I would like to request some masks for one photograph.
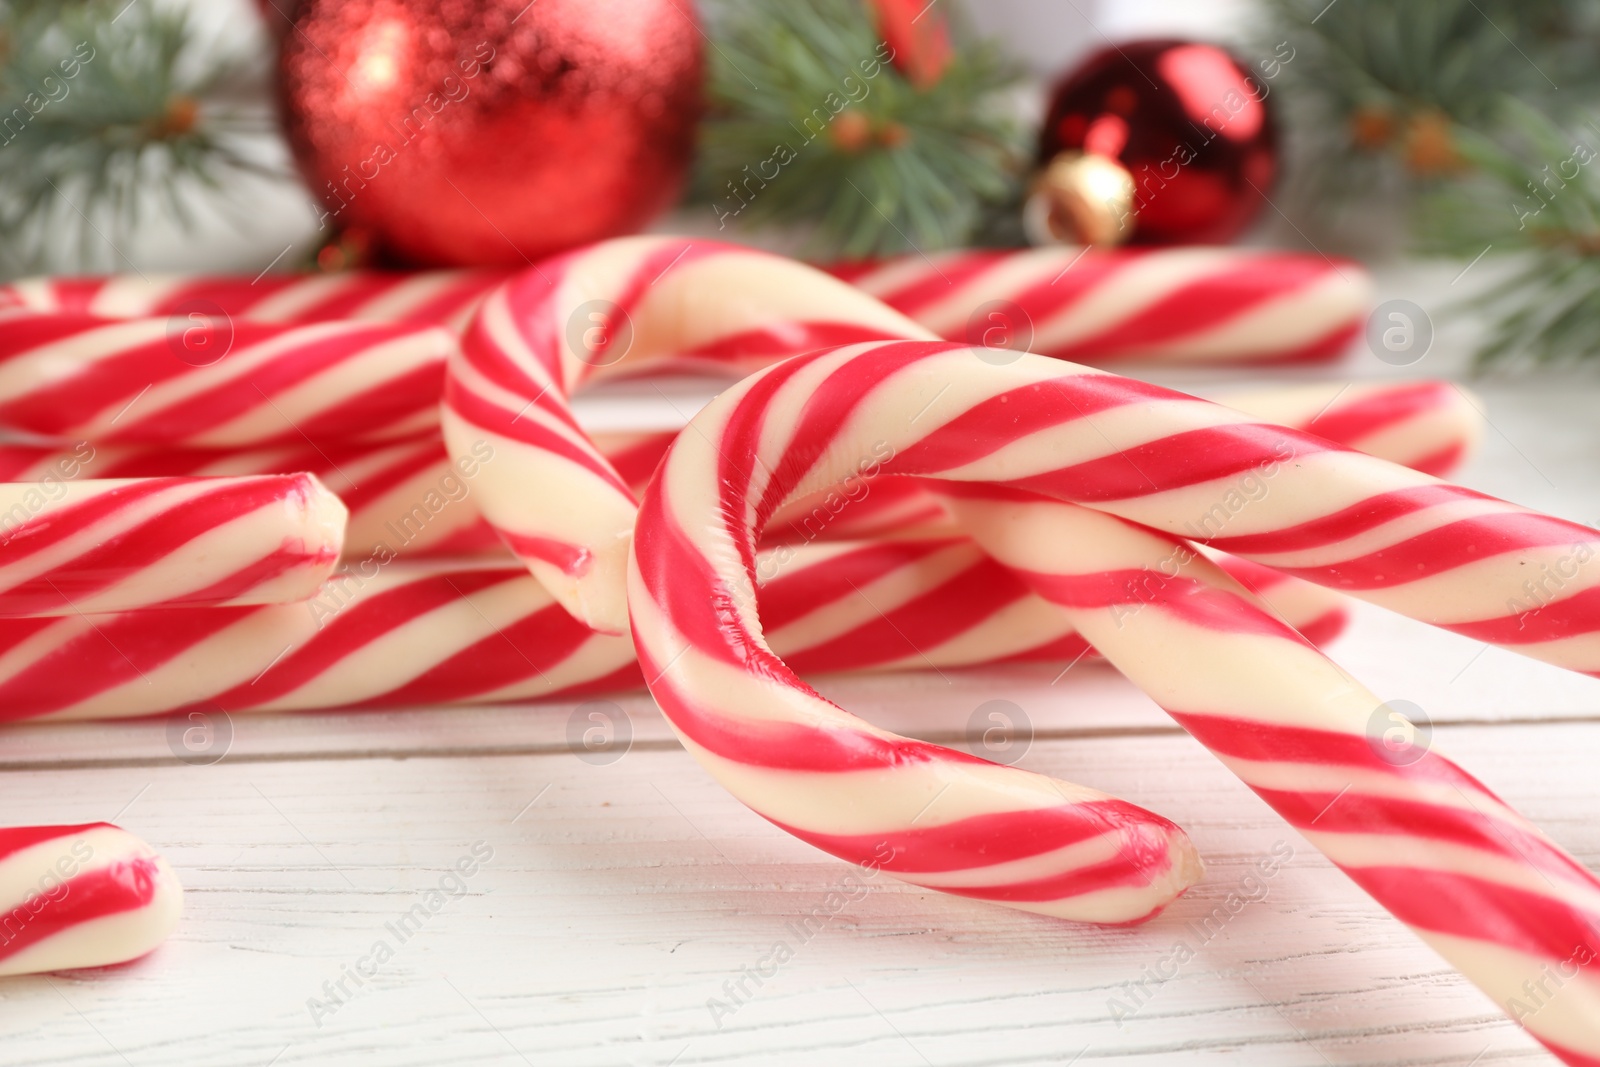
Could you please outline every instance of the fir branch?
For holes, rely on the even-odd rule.
[[[64,247],[73,247],[80,268],[105,259],[95,253],[101,239],[116,247],[154,209],[187,226],[193,224],[193,198],[200,190],[222,207],[236,201],[242,176],[282,177],[280,170],[260,163],[244,142],[274,129],[269,108],[246,95],[252,86],[262,100],[259,60],[212,50],[199,40],[185,9],[124,0],[70,0],[61,4],[13,1],[3,8],[4,55],[0,62],[0,237],[12,269],[36,269]]]
[[[1590,0],[1376,0],[1265,0],[1261,42],[1287,41],[1296,51],[1280,82],[1288,134],[1289,196],[1298,212],[1320,220],[1326,230],[1339,226],[1353,206],[1366,206],[1375,194],[1404,201],[1460,176],[1465,162],[1450,135],[1461,128],[1487,132],[1503,113],[1500,101],[1512,95],[1550,109],[1581,106],[1594,98],[1600,75],[1591,58],[1600,36],[1600,9]]]
[[[954,246],[969,241],[992,205],[1014,195],[1025,162],[1021,131],[998,104],[997,95],[1016,81],[1017,71],[988,43],[965,42],[934,85],[918,89],[891,64],[864,0],[745,0],[713,10],[711,22],[718,46],[710,52],[709,113],[702,127],[699,194],[723,225],[813,224],[812,253],[856,257]]]
[[[1495,254],[1517,256],[1521,261],[1512,276],[1470,296],[1463,304],[1496,317],[1477,355],[1481,367],[1519,358],[1541,363],[1569,362],[1600,355],[1600,129],[1588,121],[1572,130],[1517,98],[1502,98],[1490,126],[1501,132],[1492,136],[1463,128],[1455,134],[1471,169],[1469,177],[1433,192],[1418,205],[1417,226],[1424,251],[1471,258],[1492,249]]]

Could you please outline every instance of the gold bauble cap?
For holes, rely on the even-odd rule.
[[[1030,240],[1035,244],[1068,243],[1101,246],[1116,246],[1131,238],[1135,224],[1134,204],[1135,184],[1132,175],[1121,164],[1102,155],[1064,151],[1054,156],[1039,174],[1024,207],[1024,225]]]

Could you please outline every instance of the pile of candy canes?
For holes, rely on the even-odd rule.
[[[1338,351],[1361,325],[1368,285],[1358,268],[1311,257],[1235,250],[972,252],[821,271],[769,254],[707,241],[645,236],[601,243],[505,276],[447,272],[240,279],[114,277],[15,282],[0,299],[0,572],[0,719],[21,720],[508,702],[647,685],[687,750],[752,810],[819,848],[921,886],[1077,921],[1129,924],[1153,917],[1201,876],[1195,848],[1172,822],[1116,797],[874,728],[819,696],[800,674],[1103,657],[1146,692],[1363,888],[1502,1004],[1550,967],[1600,951],[1600,882],[1437,750],[1391,761],[1365,735],[1377,699],[1317,650],[1344,622],[1339,592],[1574,670],[1600,672],[1600,576],[1586,566],[1537,612],[1508,615],[1529,566],[1556,565],[1596,533],[1438,480],[1476,441],[1477,411],[1447,382],[1287,388],[1210,402],[1070,362],[1306,360]],[[0,830],[0,883],[10,895],[0,975],[111,963],[149,952],[176,924],[182,890],[152,849],[112,826]],[[603,378],[690,368],[744,376],[677,432],[586,433],[571,399]],[[1570,1064],[1600,1062],[1600,984],[1585,970],[1524,1026]]]

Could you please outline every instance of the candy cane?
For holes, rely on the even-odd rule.
[[[1318,256],[1237,248],[1099,249],[1052,247],[1021,251],[963,251],[833,268],[840,275],[944,338],[985,345],[984,334],[993,328],[1038,353],[1094,363],[1130,359],[1170,362],[1286,362],[1336,357],[1359,332],[1371,302],[1371,281],[1357,263]]]
[[[208,706],[233,712],[502,702],[634,689],[644,685],[627,638],[594,634],[570,616],[517,564],[434,562],[381,566],[372,560],[348,565],[305,604],[113,614],[88,617],[0,620],[0,719],[139,717]],[[963,666],[1024,661],[1074,662],[1090,651],[1060,616],[964,538],[819,544],[769,551],[763,557],[762,603],[775,643],[807,673]],[[1346,619],[1334,594],[1257,568],[1236,571],[1298,626],[1331,641]]]
[[[980,343],[971,333],[989,328],[997,311],[1005,328],[1021,327],[1036,337],[1035,351],[1092,362],[1133,357],[1178,361],[1282,361],[1324,358],[1338,353],[1358,331],[1371,300],[1371,280],[1357,263],[1312,255],[1236,248],[1120,249],[1044,248],[1018,251],[974,250],[910,257],[873,264],[836,264],[827,268],[948,339]],[[202,307],[256,322],[299,323],[347,319],[460,325],[489,290],[505,279],[497,272],[426,271],[411,273],[352,271],[310,275],[266,275],[258,279],[172,275],[25,279],[0,288],[0,301],[44,313],[76,313],[116,318],[171,315]]]
[[[449,365],[442,416],[447,445],[457,459],[483,441],[498,457],[479,479],[479,506],[507,544],[568,610],[598,631],[622,633],[627,621],[623,590],[626,552],[637,503],[625,482],[576,425],[568,403],[573,392],[627,358],[627,369],[699,363],[738,372],[827,343],[923,335],[921,328],[845,283],[781,257],[717,242],[670,237],[636,237],[610,241],[555,258],[505,284],[485,299]]]
[[[317,274],[264,274],[257,278],[193,275],[118,275],[98,277],[40,277],[17,280],[0,288],[0,304],[43,314],[74,314],[116,319],[190,314],[219,315],[260,323],[295,324],[341,320],[435,324],[459,330],[486,293],[506,277],[497,271],[451,271],[388,272],[360,270]]]
[[[1600,882],[1453,765],[1437,757],[1415,772],[1385,776],[1367,742],[1351,743],[1378,703],[1169,535],[1214,500],[1243,502],[1209,539],[1273,550],[1307,539],[1340,563],[1302,568],[1336,586],[1362,557],[1386,551],[1402,575],[1381,587],[1386,600],[1417,615],[1457,616],[1493,599],[1527,559],[1583,530],[1284,428],[1271,427],[1171,391],[1029,355],[997,368],[968,347],[901,341],[851,346],[798,357],[750,376],[715,400],[676,441],[644,496],[631,553],[628,594],[636,648],[652,693],[689,751],[742,801],[782,827],[836,855],[937,890],[1042,877],[1051,859],[1079,839],[1041,822],[1049,787],[865,725],[806,686],[766,643],[751,586],[756,534],[785,500],[888,472],[942,480],[955,497],[978,484],[986,497],[1036,493],[1096,510],[1121,533],[1129,519],[1152,531],[1148,539],[1105,537],[1088,546],[1085,580],[1070,561],[1057,584],[1043,558],[1072,560],[1071,538],[1006,532],[998,520],[978,531],[1022,567],[1188,726],[1297,821],[1310,825],[1313,801],[1349,782],[1356,801],[1327,826],[1329,855],[1492,994],[1578,952],[1594,953]],[[1588,984],[1534,1032],[1574,1064],[1600,1053],[1600,984]],[[1597,630],[1581,593],[1545,607],[1571,633]],[[1537,640],[1518,649],[1551,658],[1588,659],[1596,640],[1580,638],[1555,650]],[[1149,603],[1157,608],[1135,616],[1138,638],[1119,633],[1104,609]],[[1418,580],[1410,572],[1416,539],[1438,552],[1442,562]],[[1333,679],[1345,688],[1334,697],[1307,695],[1308,679]],[[1064,902],[1023,895],[1022,906],[1068,916]],[[1016,892],[987,895],[1017,906]]]
[[[458,458],[479,442],[488,442],[503,459],[484,479],[479,503],[490,523],[562,603],[595,629],[617,633],[626,620],[621,575],[636,502],[627,486],[578,428],[567,403],[574,391],[597,376],[667,362],[709,363],[740,371],[829,342],[891,337],[915,338],[933,335],[856,291],[794,262],[730,245],[667,236],[611,240],[559,258],[511,280],[485,299],[450,363],[443,414],[447,444]]]
[[[338,440],[370,442],[399,439],[433,433],[444,358],[456,347],[454,334],[439,326],[343,321],[283,326],[208,317],[108,319],[71,314],[43,315],[14,310],[0,314],[0,428],[66,440],[89,440],[97,444],[149,443],[201,448],[266,447]]]
[[[332,570],[341,551],[345,507],[312,476],[303,474],[211,479],[178,478],[0,483],[0,616],[78,615],[164,606],[279,603],[302,600],[314,593]]]
[[[218,477],[309,472],[334,491],[349,511],[343,551],[347,558],[360,559],[384,550],[397,556],[434,556],[472,554],[501,550],[499,540],[470,500],[471,483],[481,458],[457,466],[446,453],[441,439],[436,436],[378,446],[335,444],[244,450],[173,449],[150,446],[81,446],[70,448],[0,444],[0,482],[79,478]]]
[[[1485,422],[1480,401],[1453,382],[1438,379],[1397,382],[1321,383],[1217,394],[1208,399],[1273,424],[1303,430],[1328,441],[1432,475],[1443,476],[1457,469],[1477,449]]]
[[[477,554],[500,549],[502,542],[482,517],[470,492],[473,478],[484,460],[482,453],[452,462],[438,436],[380,445],[337,443],[234,450],[177,449],[152,446],[56,447],[0,444],[0,481],[64,480],[73,478],[204,477],[310,472],[335,491],[349,511],[344,555],[357,560],[382,551],[405,557]],[[1327,383],[1221,394],[1214,399],[1269,422],[1306,429],[1330,440],[1431,473],[1444,473],[1473,451],[1484,423],[1476,403],[1453,383],[1426,380],[1414,382],[1345,384]],[[768,535],[801,542],[814,530],[831,539],[857,539],[949,524],[942,506],[935,497],[908,480],[878,486],[871,495],[820,524],[814,503],[798,502],[769,526]],[[590,437],[632,493],[641,491],[676,432],[593,433]]]
[[[71,826],[0,827],[0,976],[112,965],[135,959],[155,949],[175,927],[182,907],[182,889],[167,863],[142,840],[108,823]]]
[[[1567,1062],[1593,1064],[1600,1055],[1600,975],[1588,965],[1600,957],[1600,880],[1460,767],[1416,740],[1416,729],[1183,543],[1078,506],[1043,501],[985,500],[981,490],[958,497],[957,514],[983,545],[1062,610],[1103,653],[1342,870]],[[1559,970],[1560,992],[1529,995]],[[1382,735],[1399,730],[1392,744]]]

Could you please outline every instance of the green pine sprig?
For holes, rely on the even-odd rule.
[[[37,269],[46,262],[65,260],[82,268],[100,264],[104,242],[117,247],[149,212],[163,211],[185,226],[192,224],[197,193],[225,207],[238,201],[241,175],[282,176],[277,168],[263,163],[246,148],[244,140],[273,130],[259,58],[218,50],[200,38],[187,12],[180,7],[122,0],[11,1],[0,10],[0,244],[11,270]]]
[[[1308,218],[1325,233],[1336,231],[1352,208],[1362,210],[1375,195],[1405,201],[1458,177],[1461,161],[1445,138],[1452,126],[1486,131],[1501,113],[1500,102],[1510,95],[1553,109],[1589,103],[1600,89],[1600,68],[1591,60],[1600,38],[1600,7],[1591,0],[1405,0],[1262,0],[1262,27],[1256,34],[1258,46],[1286,42],[1295,52],[1278,81],[1288,138],[1289,199],[1297,217]]]
[[[1571,362],[1600,355],[1600,128],[1590,120],[1564,125],[1526,103],[1508,96],[1499,102],[1494,136],[1466,129],[1456,131],[1460,150],[1471,168],[1468,176],[1434,192],[1418,204],[1417,225],[1422,250],[1470,260],[1484,255],[1515,256],[1514,273],[1473,294],[1464,304],[1488,313],[1494,322],[1477,352],[1480,365],[1502,364],[1518,359],[1538,363]]]
[[[711,11],[710,27],[715,45],[709,52],[708,111],[702,130],[698,194],[725,229],[792,223],[810,229],[810,252],[819,255],[857,257],[950,247],[972,241],[999,204],[1014,198],[1025,163],[1023,135],[1000,98],[1020,74],[991,43],[958,40],[954,57],[937,82],[925,88],[914,85],[889,61],[865,0],[728,0]]]

